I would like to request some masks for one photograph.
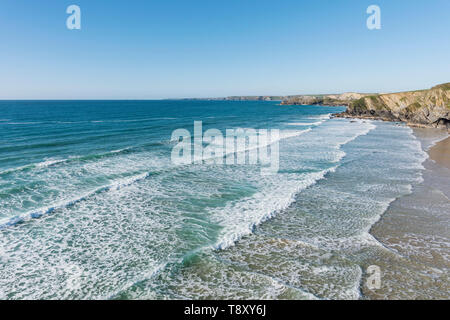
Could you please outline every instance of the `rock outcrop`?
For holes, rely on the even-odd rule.
[[[321,95],[298,95],[285,97],[281,104],[284,105],[311,105],[334,106],[348,106],[351,102],[361,98],[370,95],[351,92],[348,93],[339,94]]]
[[[450,83],[446,83],[434,87],[428,90],[422,90],[396,93],[365,96],[357,100],[350,102],[346,111],[336,116],[339,117],[353,117],[385,120],[390,121],[400,121],[405,122],[410,125],[419,126],[443,127],[450,130]]]

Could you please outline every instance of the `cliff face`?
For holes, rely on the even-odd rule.
[[[312,105],[335,106],[341,106],[345,105],[347,106],[353,101],[361,98],[367,96],[367,94],[354,93],[348,93],[333,95],[305,95],[289,96],[284,99],[281,104],[284,105]]]
[[[444,127],[450,130],[450,83],[439,85],[427,90],[405,92],[367,96],[351,102],[348,107],[347,111],[337,116],[346,117],[355,117],[377,119],[392,121],[402,121],[412,125],[425,126]]]

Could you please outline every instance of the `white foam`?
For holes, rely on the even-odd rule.
[[[317,126],[323,123],[325,121],[320,121],[316,122],[309,123],[305,122],[301,122],[289,123],[286,125],[291,126]]]
[[[128,178],[120,179],[110,184],[85,193],[81,195],[76,196],[69,200],[65,200],[48,206],[37,209],[12,217],[0,219],[0,230],[7,227],[20,223],[28,221],[34,218],[39,218],[44,215],[52,213],[57,210],[70,207],[98,193],[103,192],[114,190],[118,190],[124,187],[146,178],[150,175],[148,173],[144,173]]]
[[[4,170],[5,171],[0,171],[0,175],[13,173],[14,172],[21,171],[27,169],[31,169],[35,168],[40,169],[49,167],[56,164],[60,164],[75,160],[78,160],[90,157],[91,155],[87,155],[83,156],[70,156],[64,159],[50,159],[35,163],[25,165]],[[110,151],[103,154],[99,154],[99,156],[106,156],[109,154],[115,154],[123,152],[131,149],[134,147],[128,147],[124,148]]]
[[[66,161],[66,159],[58,160],[54,159],[56,160],[47,160],[40,163],[37,163],[35,166],[39,168],[45,168],[53,165],[56,164],[62,163]]]
[[[312,130],[313,129],[309,128],[304,130],[281,130],[278,138],[274,139],[270,138],[266,139],[265,143],[259,143],[256,145],[250,146],[246,143],[242,145],[238,145],[236,149],[232,151],[225,150],[225,155],[229,155],[235,153],[240,153],[262,148],[267,147],[275,143],[282,141],[282,140],[300,136]],[[207,157],[203,156],[202,160],[210,160],[218,157],[222,157],[222,155],[214,156]]]
[[[338,166],[335,165],[327,169],[312,173],[300,175],[296,174],[279,174],[274,177],[260,177],[264,188],[253,196],[234,203],[229,203],[226,207],[215,213],[216,221],[225,227],[218,241],[212,246],[216,249],[224,249],[231,246],[245,235],[251,234],[256,226],[272,217],[289,206],[295,199],[295,195],[324,178],[327,173],[334,172]],[[345,145],[360,136],[367,134],[376,127],[373,123],[361,121],[356,129],[351,124],[341,129],[352,133],[349,138],[342,137],[334,142],[335,154],[330,163],[334,163],[338,162],[345,156],[345,152],[340,150],[341,146]],[[333,148],[333,143],[330,139],[331,148]],[[290,134],[285,132],[286,136]]]
[[[313,116],[309,117],[309,119],[313,119],[328,120],[331,118],[332,114],[330,113],[328,114],[324,114],[316,116]]]
[[[66,161],[68,159],[63,159],[59,160],[55,159],[49,159],[51,160],[47,160],[40,162],[36,163],[17,167],[5,170],[0,172],[0,175],[14,173],[12,172],[21,171],[26,169],[37,168],[45,168],[55,164],[62,163]]]
[[[30,125],[41,124],[44,122],[6,122],[3,124],[12,125]]]
[[[328,173],[334,171],[336,167],[310,174],[304,176],[299,179],[292,176],[288,179],[281,179],[277,176],[273,178],[278,183],[270,182],[271,189],[259,192],[250,198],[242,200],[237,203],[227,205],[217,216],[218,222],[225,227],[218,242],[213,245],[214,249],[224,249],[231,246],[244,236],[252,233],[255,226],[271,218],[286,208],[295,200],[294,196],[302,190],[314,184]]]
[[[143,281],[153,278],[166,268],[168,263],[177,263],[194,251],[189,246],[180,258],[176,253],[185,249],[186,238],[178,238],[179,230],[191,230],[196,233],[195,241],[219,249],[228,248],[244,236],[252,233],[254,227],[280,213],[292,204],[298,193],[313,185],[335,170],[345,155],[341,147],[360,136],[367,134],[376,127],[370,123],[351,123],[347,121],[333,120],[315,130],[282,130],[280,136],[285,157],[292,172],[264,177],[245,168],[212,169],[206,166],[186,166],[186,171],[177,169],[167,170],[164,177],[157,176],[147,179],[148,175],[144,173],[113,181],[101,188],[51,206],[55,210],[59,208],[59,213],[38,227],[46,229],[33,240],[28,236],[18,230],[1,236],[0,254],[21,243],[22,247],[16,252],[6,252],[5,257],[15,262],[4,266],[5,273],[0,282],[7,293],[16,290],[18,298],[43,298],[51,291],[58,297],[74,298],[69,291],[61,292],[57,276],[45,278],[48,268],[65,259],[87,258],[86,268],[87,275],[82,292],[77,293],[79,298],[111,298]],[[147,157],[138,157],[132,161],[130,153],[114,161],[85,165],[81,167],[88,172],[100,172],[106,175],[117,171],[121,173],[144,169]],[[364,231],[361,235],[343,238],[312,237],[304,240],[311,247],[336,249],[368,244],[372,245],[376,240]],[[230,187],[230,182],[235,184],[231,188],[252,187],[256,192],[244,198],[227,200],[225,207],[214,204],[198,209],[195,199],[208,203],[227,193],[222,188]],[[275,276],[259,276],[272,284],[267,287],[267,297],[275,297],[289,287],[298,288],[282,278]],[[294,163],[301,167],[304,162],[315,159],[326,160],[328,168],[307,173],[296,173]],[[358,278],[355,283],[353,268],[351,278],[344,288],[331,288],[332,294],[341,289],[340,297],[359,298]],[[217,222],[223,228],[219,237],[209,240],[207,232],[211,222],[212,230]],[[203,286],[200,291],[215,294],[220,291],[202,279],[194,285]],[[232,283],[237,292],[226,292],[228,286],[220,287],[231,297],[241,289],[243,282]],[[187,297],[196,297],[188,280],[183,287]],[[325,268],[313,269],[319,275],[331,271]],[[199,231],[190,227],[195,224],[208,226]],[[164,274],[166,281],[176,281],[169,272]],[[225,269],[220,269],[227,281],[231,279]],[[20,288],[21,280],[25,281],[25,289]],[[375,218],[369,217],[367,223],[372,224]],[[65,242],[76,242],[64,248]],[[25,265],[20,263],[26,258],[29,263]],[[311,295],[305,291],[307,298],[315,298]],[[0,297],[5,297],[5,293],[0,290]],[[156,195],[161,201],[151,199]],[[48,175],[49,182],[54,176]]]

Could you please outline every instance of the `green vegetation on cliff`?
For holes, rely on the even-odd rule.
[[[439,89],[446,90],[450,90],[450,81],[449,83],[445,83],[445,84],[438,85],[432,88],[433,89]]]
[[[359,113],[367,111],[367,106],[365,100],[365,98],[361,98],[361,99],[356,100],[351,103],[349,108]]]
[[[445,83],[426,90],[422,90],[375,95],[366,96],[351,102],[346,111],[341,116],[357,117],[397,121],[404,121],[411,124],[441,126],[450,128],[450,83]]]
[[[419,102],[415,102],[415,103],[409,105],[405,110],[408,112],[416,112],[421,108],[422,108],[421,104]]]

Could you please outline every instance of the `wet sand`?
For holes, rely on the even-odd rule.
[[[373,263],[379,266],[382,271],[382,288],[375,291],[363,289],[364,295],[370,299],[448,299],[450,290],[450,231],[448,227],[450,219],[450,182],[449,151],[450,142],[448,138],[433,146],[433,142],[446,136],[441,132],[428,129],[414,129],[414,133],[421,143],[423,150],[428,151],[430,156],[424,163],[423,182],[413,186],[410,194],[393,201],[382,217],[372,228],[370,232],[389,252],[380,255]]]
[[[436,163],[440,165],[450,169],[450,137],[444,140],[439,142],[429,150],[429,153],[430,159],[434,160]]]

